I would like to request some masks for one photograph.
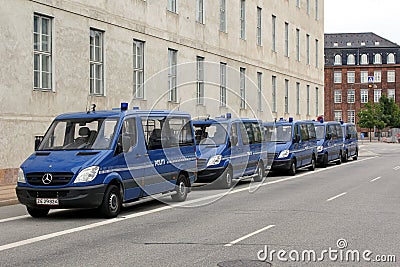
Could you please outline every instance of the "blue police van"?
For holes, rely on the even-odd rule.
[[[219,118],[193,121],[197,146],[198,162],[197,182],[209,182],[216,181],[222,188],[230,188],[233,184],[233,179],[240,179],[244,177],[252,178],[255,181],[261,181],[265,175],[265,168],[267,161],[267,155],[261,121],[254,119],[235,119],[228,113],[227,115]]]
[[[57,116],[50,126],[36,150],[21,166],[18,173],[17,196],[20,202],[27,206],[28,213],[34,217],[42,217],[47,215],[50,209],[69,208],[97,208],[101,215],[107,218],[115,217],[119,214],[122,204],[135,201],[140,198],[160,193],[170,193],[173,201],[184,201],[195,179],[196,161],[194,133],[190,115],[184,112],[170,111],[146,111],[137,109],[129,110],[127,103],[122,103],[120,109],[111,110],[64,114]]]
[[[320,122],[315,122],[315,127],[318,147],[317,148],[318,154],[317,163],[322,167],[326,168],[329,162],[334,162],[337,164],[341,164],[343,155],[343,137],[342,128],[339,122],[333,121],[324,122],[323,120],[318,121]]]
[[[301,168],[307,168],[312,171],[315,170],[317,155],[317,147],[315,127],[313,122],[309,121],[293,121],[293,119],[285,120],[282,117],[279,121],[263,123],[264,127],[267,144],[268,158],[273,160],[269,161],[271,171],[286,171],[290,175],[295,175],[297,170]]]
[[[344,146],[343,153],[343,162],[346,162],[349,158],[353,158],[353,160],[357,160],[358,158],[359,149],[358,144],[358,137],[356,127],[356,125],[352,123],[343,123],[342,121],[341,125],[343,133],[343,142]]]

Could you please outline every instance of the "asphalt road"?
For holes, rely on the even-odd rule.
[[[312,172],[300,171],[295,177],[272,174],[262,183],[241,182],[230,191],[200,186],[195,188],[186,202],[177,205],[164,196],[163,202],[152,201],[125,208],[117,219],[106,220],[97,218],[93,211],[71,210],[52,211],[47,218],[35,219],[27,216],[23,205],[0,207],[0,266],[207,266],[268,266],[267,261],[274,266],[400,266],[400,144],[363,144],[359,159]],[[371,262],[379,256],[393,261],[393,254],[398,262],[384,263]],[[358,259],[347,252],[356,250],[360,256],[360,262],[346,262],[346,254],[351,260]],[[310,251],[315,251],[316,261],[309,261],[307,256]],[[264,258],[266,249],[271,256],[264,262],[257,260]],[[303,253],[306,261],[295,261],[297,254],[301,260]],[[365,262],[363,255],[372,261]]]

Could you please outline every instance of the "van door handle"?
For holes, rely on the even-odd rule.
[[[142,156],[140,154],[136,154],[136,158],[140,158]]]

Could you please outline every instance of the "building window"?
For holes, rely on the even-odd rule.
[[[196,60],[197,62],[197,104],[202,105],[204,105],[204,98],[205,94],[204,89],[204,57],[197,56]]]
[[[257,76],[258,92],[258,111],[263,111],[262,106],[262,74],[261,72],[257,72]]]
[[[245,37],[246,24],[245,17],[246,9],[245,11],[246,4],[245,0],[240,0],[240,37],[241,39],[245,39],[246,35]]]
[[[226,19],[227,21],[226,12],[226,0],[220,0],[220,31],[223,32],[227,32],[227,26]]]
[[[262,9],[259,7],[257,7],[257,45],[261,46],[262,44]]]
[[[315,13],[316,11],[315,15],[315,19],[318,20],[319,20],[319,0],[315,0]]]
[[[296,7],[300,8],[300,0],[296,0]]]
[[[298,81],[296,84],[296,114],[300,115],[298,114],[300,114],[300,84]]]
[[[394,100],[395,102],[395,89],[388,89],[387,97],[390,99],[390,98]]]
[[[382,58],[381,54],[375,54],[374,57],[374,64],[382,64]]]
[[[355,103],[355,91],[354,89],[351,89],[347,90],[347,103]]]
[[[315,95],[316,103],[315,101],[316,107],[315,106],[316,116],[320,115],[319,114],[319,89],[317,86],[315,89]]]
[[[284,49],[285,53],[284,55],[287,57],[289,57],[289,25],[286,21],[285,23],[285,51]]]
[[[342,103],[342,90],[334,90],[334,103]]]
[[[347,83],[355,83],[355,72],[353,71],[348,71],[347,74]]]
[[[369,64],[368,59],[368,55],[366,54],[362,54],[361,57],[360,64],[364,65]]]
[[[133,81],[134,97],[137,98],[143,99],[144,97],[144,90],[143,86],[144,78],[144,42],[137,40],[133,40]]]
[[[285,113],[289,113],[289,80],[285,79]]]
[[[341,55],[337,54],[336,56],[335,54],[334,61],[334,65],[342,65],[342,59]]]
[[[361,71],[360,74],[360,82],[363,83],[367,83],[368,81],[368,71]]]
[[[276,16],[272,15],[272,50],[275,51],[276,51]]]
[[[379,100],[381,97],[381,89],[375,89],[374,92],[374,101],[375,103],[379,102]]]
[[[272,76],[272,112],[277,112],[276,97],[276,87],[277,85],[276,80],[276,76]]]
[[[310,15],[310,0],[306,0],[306,6],[307,14]]]
[[[319,66],[319,40],[317,39],[315,39],[315,44],[316,54],[315,61],[316,59],[315,65],[317,69]]]
[[[387,71],[387,82],[395,82],[395,71]]]
[[[91,29],[90,32],[90,94],[99,95],[104,95],[103,84],[104,84],[103,73],[103,33],[102,31]]]
[[[395,64],[395,57],[393,53],[389,53],[387,57],[387,64]]]
[[[347,65],[355,65],[355,58],[353,54],[351,54],[347,56]]]
[[[342,72],[340,71],[335,71],[334,74],[334,83],[341,83],[342,81]]]
[[[168,50],[168,83],[169,97],[169,101],[177,103],[177,50],[169,49]]]
[[[334,120],[339,122],[342,121],[342,111],[340,110],[335,110],[334,113]]]
[[[227,64],[225,63],[220,63],[220,106],[225,107],[227,102],[226,85],[226,76]]]
[[[349,110],[347,111],[348,117],[348,123],[355,123],[355,111],[353,110]]]
[[[297,61],[300,61],[300,29],[296,29],[296,55]]]
[[[368,89],[361,89],[361,103],[368,103]]]
[[[306,50],[307,64],[310,65],[310,35],[308,34],[306,34]]]
[[[37,14],[34,14],[34,31],[33,29],[34,40],[34,89],[47,90],[52,90],[52,19],[48,17]]]
[[[241,109],[245,109],[246,107],[246,103],[245,80],[245,73],[246,69],[244,68],[240,68],[240,98],[241,96],[240,107]]]
[[[374,82],[380,83],[381,81],[381,71],[374,71]]]
[[[310,115],[310,85],[307,85],[307,93],[306,91],[307,95],[306,105],[307,107],[307,115]]]
[[[204,24],[204,0],[196,0],[196,21],[202,24]]]
[[[170,11],[176,13],[177,13],[177,0],[168,0],[168,8],[167,6],[168,11]]]

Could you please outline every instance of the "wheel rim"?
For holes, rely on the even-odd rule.
[[[229,187],[231,183],[231,176],[229,170],[226,175],[226,182]]]
[[[110,195],[109,203],[109,207],[112,212],[114,212],[118,209],[119,205],[118,200],[118,196],[114,193]]]
[[[295,164],[296,163],[292,162],[292,173],[295,173],[296,169],[295,170],[296,166],[295,168]]]
[[[178,192],[180,195],[184,195],[185,193],[185,186],[184,182],[180,182],[178,188]]]
[[[258,167],[258,175],[261,180],[263,177],[263,172],[260,164]]]

